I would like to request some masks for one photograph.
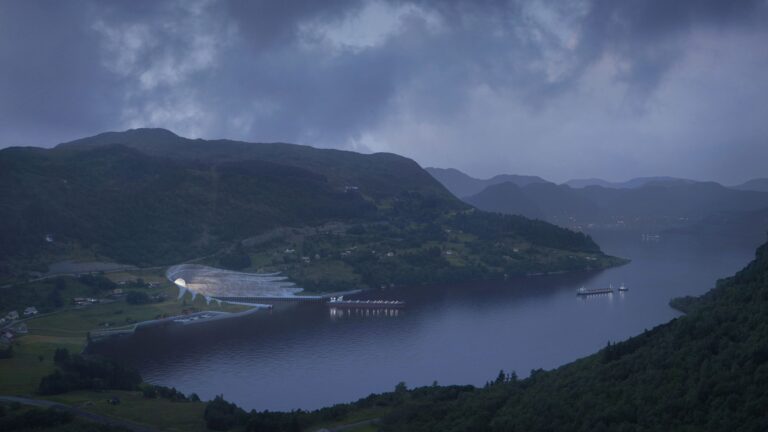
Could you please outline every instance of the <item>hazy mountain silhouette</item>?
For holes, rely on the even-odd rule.
[[[545,220],[567,226],[591,224],[674,226],[696,221],[704,221],[708,216],[725,212],[754,212],[768,207],[768,193],[764,192],[727,188],[715,182],[704,182],[672,177],[644,177],[621,182],[612,183],[597,179],[573,181],[567,183],[587,186],[573,187],[567,184],[557,185],[545,181],[531,182],[521,185],[510,182],[491,185],[473,195],[463,197],[466,202],[482,210],[521,215]],[[466,185],[478,186],[477,181],[457,170],[450,170],[450,180],[444,170],[439,174],[432,173],[438,180],[455,182],[450,184],[443,183],[450,190],[457,190],[456,179],[461,179],[464,190],[469,190]],[[760,218],[744,216],[744,220],[759,224]],[[609,184],[612,186],[586,185],[589,183]]]
[[[597,178],[579,179],[573,179],[563,183],[573,188],[582,188],[590,186],[599,186],[607,188],[623,189],[628,188],[638,188],[653,183],[679,182],[692,183],[696,181],[686,179],[664,176],[659,176],[655,177],[643,177],[635,178],[622,182],[612,182]]]
[[[768,178],[760,178],[756,179],[753,179],[741,184],[733,186],[730,188],[741,190],[768,192]]]
[[[450,168],[447,169],[428,167],[424,169],[428,172],[456,196],[461,198],[476,194],[489,186],[508,182],[520,186],[524,186],[535,183],[550,183],[542,178],[537,176],[515,175],[504,174],[495,176],[489,179],[480,179],[474,178],[456,169]]]

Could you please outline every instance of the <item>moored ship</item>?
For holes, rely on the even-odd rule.
[[[613,294],[613,289],[612,285],[607,288],[598,288],[588,289],[583,286],[577,290],[577,296],[584,296],[604,294]]]

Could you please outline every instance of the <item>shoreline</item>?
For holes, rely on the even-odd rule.
[[[120,337],[133,335],[140,328],[148,328],[175,325],[191,325],[236,318],[249,315],[265,309],[271,309],[270,305],[256,304],[247,304],[252,308],[239,312],[229,312],[209,310],[196,312],[188,315],[177,315],[169,317],[138,322],[129,326],[125,326],[101,330],[89,331],[86,336],[86,345],[83,351],[87,351],[91,345],[115,338]]]

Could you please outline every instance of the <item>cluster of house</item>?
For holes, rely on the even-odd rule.
[[[8,312],[5,316],[0,318],[0,325],[18,320],[20,318],[20,314],[15,310]],[[38,314],[39,312],[35,306],[30,306],[25,308],[23,312],[23,316],[30,317]]]
[[[28,326],[23,322],[14,327],[7,327],[1,330],[0,331],[0,344],[8,345],[13,342],[15,337],[20,334],[24,334],[28,333]]]
[[[17,334],[23,334],[28,332],[26,324],[22,322],[14,327],[10,325],[7,326],[0,331],[0,346],[6,346],[11,344]],[[7,313],[4,317],[0,318],[0,326],[4,326],[12,323],[20,318],[19,312],[15,310]],[[22,315],[28,317],[38,314],[38,310],[33,305],[25,309]]]

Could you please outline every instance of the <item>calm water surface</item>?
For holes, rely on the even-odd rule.
[[[717,278],[728,276],[745,265],[762,239],[751,242],[684,236],[668,236],[656,243],[642,242],[637,234],[594,234],[605,252],[634,260],[629,265],[593,274],[573,274],[519,279],[500,284],[475,284],[370,293],[371,298],[406,299],[409,308],[396,316],[332,316],[325,305],[302,305],[241,318],[191,326],[151,330],[101,346],[98,351],[138,368],[148,382],[176,387],[186,393],[195,392],[205,399],[221,394],[247,409],[269,410],[310,409],[354,400],[374,392],[391,391],[400,380],[412,387],[433,383],[482,385],[503,369],[525,377],[534,368],[550,369],[592,353],[610,341],[619,341],[680,315],[667,305],[672,297],[700,294],[713,287]],[[578,287],[618,286],[623,281],[631,290],[625,293],[581,299],[574,294]]]

